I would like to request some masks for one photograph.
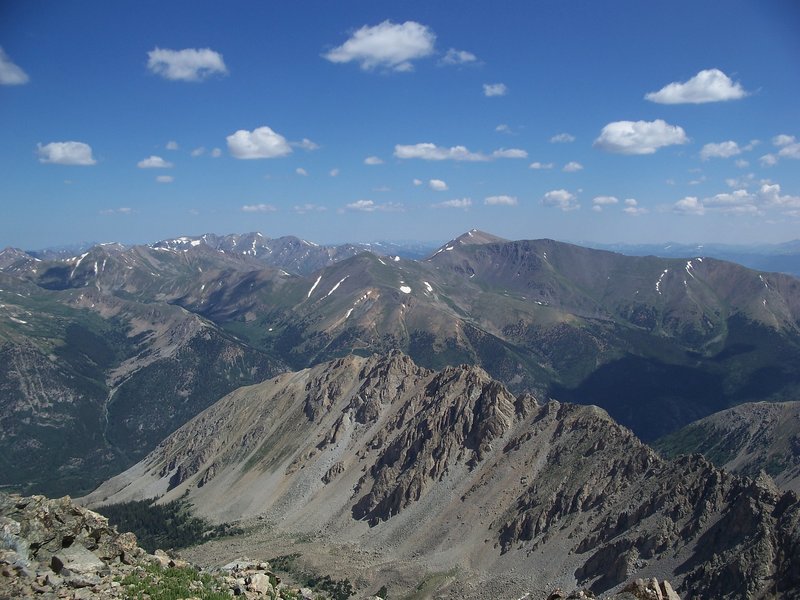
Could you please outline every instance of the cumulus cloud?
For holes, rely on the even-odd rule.
[[[530,169],[539,170],[548,170],[554,167],[554,163],[542,163],[537,161],[530,164],[529,167]]]
[[[221,54],[208,48],[202,49],[195,49],[191,48],[180,50],[174,50],[156,48],[148,53],[148,69],[154,73],[171,80],[196,82],[201,81],[215,74],[224,75],[228,72]]]
[[[772,153],[764,155],[760,159],[762,166],[773,166],[778,163],[781,158],[800,159],[800,142],[797,142],[795,137],[785,134],[781,134],[774,137],[772,141],[773,145],[779,149],[777,154]]]
[[[484,199],[484,204],[494,206],[515,206],[518,204],[518,200],[516,196],[502,195],[495,196],[489,196]]]
[[[211,152],[211,156],[214,158],[219,158],[222,154],[222,150],[219,148],[213,148]]]
[[[29,77],[19,66],[14,63],[0,46],[0,85],[22,85],[28,83]]]
[[[489,97],[505,96],[507,94],[508,90],[507,86],[502,83],[497,83],[493,84],[483,84],[483,90],[484,96]]]
[[[269,204],[262,203],[258,204],[243,205],[241,208],[241,211],[251,213],[267,213],[276,212],[278,208]]]
[[[430,179],[428,184],[431,190],[438,191],[446,191],[448,188],[447,184],[443,180],[435,179]]]
[[[159,183],[171,183],[174,181],[174,177],[169,175],[161,175],[156,177],[156,181]]]
[[[687,196],[677,201],[673,206],[673,210],[678,213],[684,214],[699,215],[705,214],[705,208],[702,202],[697,197]]]
[[[604,207],[618,204],[619,200],[613,196],[598,196],[592,199],[592,209],[596,212],[601,212]]]
[[[384,164],[384,161],[380,158],[376,156],[370,156],[364,159],[364,163],[365,165],[369,165],[371,166]]]
[[[508,124],[500,124],[495,127],[495,131],[512,135],[514,133]]]
[[[473,53],[466,51],[449,48],[441,60],[442,65],[456,65],[473,64],[477,62],[477,58]]]
[[[665,86],[659,91],[646,94],[644,99],[661,104],[680,104],[689,103],[696,104],[740,99],[748,95],[739,82],[732,81],[725,73],[718,69],[709,69],[701,71],[686,82],[674,82]]]
[[[565,133],[560,133],[555,135],[550,138],[550,143],[569,143],[574,142],[576,138],[572,135],[568,133],[564,132]]]
[[[173,167],[173,164],[169,162],[158,156],[153,155],[142,160],[137,163],[137,167],[142,169],[151,168],[169,168]]]
[[[96,160],[92,157],[92,149],[87,143],[72,141],[65,142],[53,142],[43,145],[37,143],[37,151],[40,163],[68,165],[89,166],[96,164]]]
[[[169,150],[175,151],[179,149],[179,146],[177,142],[173,140],[169,140],[171,141],[168,141],[165,147],[168,151]]]
[[[632,198],[629,198],[624,200],[625,207],[623,208],[623,212],[629,215],[634,216],[638,216],[644,214],[648,212],[646,208],[639,206],[637,200]]]
[[[701,216],[711,212],[715,212],[733,215],[752,215],[763,214],[769,210],[776,210],[785,214],[792,215],[800,208],[800,196],[784,195],[779,184],[767,183],[762,183],[758,189],[752,192],[745,189],[738,189],[731,192],[720,193],[701,200],[695,197],[686,197],[672,205],[675,212]]]
[[[417,178],[416,178],[412,180],[413,185],[415,186],[419,186],[423,184],[423,181]]]
[[[296,174],[302,176],[308,176],[308,172],[303,168],[301,167],[299,167],[295,169]]]
[[[726,141],[719,143],[711,143],[705,144],[701,150],[700,154],[701,160],[707,160],[711,158],[727,158],[741,154],[742,150],[735,141]]]
[[[206,152],[206,148],[202,146],[201,146],[192,150],[190,154],[193,157],[198,157],[202,155]]]
[[[743,159],[737,159],[735,162],[735,167],[743,169],[749,167],[750,163],[747,160]]]
[[[340,174],[340,170],[338,168],[334,168],[329,171],[329,175],[332,177],[336,177]]]
[[[433,208],[442,208],[447,209],[451,208],[458,209],[468,209],[472,204],[471,198],[463,198],[461,199],[454,199],[445,201],[438,203],[432,205]]]
[[[492,153],[492,157],[499,158],[510,158],[514,159],[519,158],[528,158],[528,152],[522,149],[513,148],[508,149],[500,149],[496,150]]]
[[[292,152],[291,147],[285,138],[267,126],[262,126],[251,131],[239,130],[226,137],[228,148],[233,157],[239,159],[258,159],[273,158],[285,156]]]
[[[323,57],[333,63],[357,62],[363,70],[372,70],[379,67],[400,72],[413,71],[413,65],[411,61],[429,56],[433,53],[436,36],[429,28],[414,21],[408,21],[402,24],[396,24],[387,20],[377,25],[361,27],[343,44],[324,54]]]
[[[394,156],[401,159],[417,159],[438,161],[439,160],[472,161],[484,161],[489,160],[489,157],[479,153],[470,152],[465,146],[456,146],[448,148],[437,146],[432,143],[420,143],[412,145],[395,145]]]
[[[607,124],[602,130],[600,136],[594,141],[594,146],[609,152],[634,155],[654,154],[661,147],[684,144],[689,141],[684,130],[679,126],[671,125],[659,119],[654,121],[618,121]]]
[[[301,148],[307,151],[311,151],[319,149],[320,147],[318,144],[307,138],[303,138],[300,142],[291,142],[292,146]]]
[[[569,191],[562,189],[548,191],[542,198],[542,205],[556,207],[566,212],[578,209],[580,206],[577,202],[577,197]]]
[[[568,162],[563,168],[562,171],[567,172],[575,172],[579,171],[583,169],[583,165],[575,161]]]
[[[404,209],[403,205],[398,203],[388,203],[378,204],[371,200],[362,199],[348,204],[344,208],[349,211],[370,212],[382,211],[387,212],[402,212]]]

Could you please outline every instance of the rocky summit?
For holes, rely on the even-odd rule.
[[[120,533],[101,515],[76,504],[68,497],[53,500],[42,496],[26,497],[0,494],[0,600],[38,599],[93,600],[161,597],[178,598],[196,598],[238,596],[246,599],[295,600],[328,597],[312,594],[311,590],[292,588],[281,582],[266,562],[247,559],[237,559],[213,571],[206,572],[159,549],[151,555],[137,545],[136,535],[129,533]]]
[[[134,499],[187,497],[201,515],[219,521],[239,520],[247,532],[243,538],[209,543],[190,551],[202,562],[281,539],[303,552],[309,562],[358,580],[408,591],[428,582],[430,597],[493,598],[545,597],[556,589],[585,589],[593,595],[620,593],[631,579],[667,578],[682,596],[692,598],[766,598],[800,598],[800,503],[794,491],[780,491],[766,473],[753,478],[723,472],[698,454],[666,461],[600,408],[539,400],[529,394],[515,395],[479,367],[461,366],[435,371],[419,367],[407,355],[393,353],[387,356],[347,357],[241,389],[225,397],[170,436],[139,464],[110,480],[84,500],[94,506]]]

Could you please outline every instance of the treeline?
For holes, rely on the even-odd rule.
[[[242,533],[242,530],[228,524],[214,525],[192,514],[190,505],[184,498],[163,504],[156,504],[154,500],[134,501],[104,506],[100,510],[120,532],[131,531],[137,536],[138,544],[151,554],[157,549],[178,549],[217,537]]]

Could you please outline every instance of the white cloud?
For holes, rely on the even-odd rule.
[[[173,164],[169,162],[158,156],[153,155],[142,160],[137,163],[137,167],[142,169],[151,168],[169,168],[173,167]]]
[[[292,211],[298,214],[305,214],[313,212],[323,212],[328,209],[324,206],[317,205],[310,203],[305,203],[307,204],[293,206]]]
[[[156,48],[148,53],[148,67],[152,72],[170,80],[189,81],[201,81],[215,74],[223,75],[228,73],[222,55],[208,48],[202,49],[193,49],[173,50]]]
[[[510,158],[515,159],[528,157],[528,152],[522,149],[512,148],[510,149],[500,149],[496,150],[492,153],[492,157],[499,158]]]
[[[14,63],[0,46],[0,85],[20,85],[28,83],[29,77],[21,68]]]
[[[772,184],[764,183],[759,191],[759,199],[770,207],[789,208],[800,208],[800,196],[781,195],[781,186],[778,184]]]
[[[293,151],[286,139],[266,125],[250,131],[240,129],[233,134],[226,137],[228,148],[233,157],[239,159],[256,159],[281,157],[289,154]]]
[[[673,206],[673,210],[678,213],[684,214],[701,215],[705,214],[705,208],[702,202],[697,197],[687,196],[676,202]]]
[[[308,176],[308,172],[303,168],[301,167],[299,167],[295,169],[296,174],[302,176]]]
[[[438,191],[446,191],[448,188],[447,184],[443,180],[435,179],[430,179],[428,184],[431,190]]]
[[[159,183],[171,183],[174,181],[174,177],[169,175],[161,175],[156,177],[156,181]]]
[[[219,158],[222,154],[222,150],[219,148],[214,147],[211,152],[211,156],[214,158]]]
[[[583,165],[575,161],[568,162],[563,168],[562,171],[567,172],[575,172],[579,171],[583,169]]]
[[[447,51],[441,61],[442,64],[449,65],[460,65],[474,63],[477,61],[477,57],[472,53],[467,51],[450,48]]]
[[[340,174],[340,170],[338,168],[334,168],[329,171],[329,175],[332,177],[336,177]]]
[[[793,144],[796,140],[795,136],[784,134],[780,134],[772,138],[772,142],[774,146],[779,147],[788,145]]]
[[[499,124],[495,129],[496,132],[506,133],[509,134],[513,134],[513,132],[509,126],[510,125],[504,124]]]
[[[193,157],[198,157],[204,154],[206,150],[206,148],[202,146],[201,146],[192,150],[190,154]]]
[[[734,83],[725,73],[718,69],[702,70],[696,75],[684,83],[674,82],[667,85],[657,92],[652,92],[645,95],[645,99],[659,104],[679,104],[690,103],[695,104],[739,99],[748,95],[739,82]]]
[[[623,208],[623,212],[629,215],[633,216],[637,216],[648,213],[648,209],[639,206],[637,200],[632,198],[624,199],[625,208]]]
[[[364,26],[359,29],[343,44],[324,54],[324,58],[335,63],[358,62],[363,70],[370,70],[380,67],[401,72],[413,71],[412,60],[423,58],[433,53],[436,36],[429,28],[414,21],[408,21],[402,24],[395,24],[388,20],[374,26]]]
[[[778,157],[785,158],[800,159],[800,143],[792,143],[787,145],[782,146],[778,153]]]
[[[572,135],[565,132],[557,134],[550,138],[550,143],[569,143],[574,142],[576,138]]]
[[[168,151],[169,150],[175,151],[179,149],[179,146],[177,142],[173,140],[169,140],[171,141],[168,141],[165,147]]]
[[[483,90],[484,96],[489,97],[505,96],[507,94],[508,90],[507,86],[502,83],[497,83],[493,84],[483,84]]]
[[[598,196],[592,199],[592,210],[596,212],[603,212],[604,207],[617,204],[619,201],[616,197],[612,196]]]
[[[260,203],[261,204],[244,205],[241,207],[241,211],[246,212],[269,213],[278,211],[276,207],[270,204]]]
[[[530,169],[539,170],[548,170],[554,167],[554,163],[542,163],[537,161],[530,164],[529,167]]]
[[[364,164],[372,166],[385,164],[384,163],[384,161],[380,158],[376,156],[370,156],[364,159]]]
[[[573,194],[563,189],[558,189],[546,192],[542,199],[542,203],[546,206],[551,206],[559,208],[565,212],[578,209],[580,205],[577,202],[577,197]]]
[[[600,136],[594,141],[594,146],[609,152],[636,155],[652,154],[662,147],[672,145],[688,143],[689,140],[684,131],[680,126],[671,125],[660,119],[653,121],[618,121],[607,124],[602,130]]]
[[[401,212],[405,209],[402,204],[394,203],[390,203],[378,204],[371,200],[366,200],[362,199],[346,205],[345,209],[352,211],[369,212],[383,211],[386,212]]]
[[[750,163],[747,160],[743,159],[737,159],[735,162],[735,167],[743,169],[749,167]]]
[[[417,178],[416,178],[412,180],[413,185],[415,186],[419,186],[423,184],[423,181]]]
[[[303,138],[300,142],[291,142],[292,146],[301,148],[307,151],[311,151],[319,149],[320,147],[318,144],[307,138]]]
[[[766,154],[759,158],[762,165],[768,167],[773,166],[778,163],[778,157],[773,154]]]
[[[437,146],[431,143],[420,143],[412,145],[395,145],[394,157],[405,159],[440,160],[471,161],[486,161],[490,158],[482,154],[470,152],[465,146],[455,146],[449,148]]]
[[[438,203],[432,205],[433,208],[441,208],[468,209],[472,204],[471,198],[463,198],[461,199],[454,199],[445,201]]]
[[[741,154],[742,150],[735,141],[726,141],[719,143],[711,143],[705,144],[701,150],[700,154],[701,160],[707,160],[711,158],[727,158]]]
[[[484,204],[488,205],[497,206],[515,206],[518,204],[518,200],[516,196],[502,195],[496,196],[489,196],[484,199]]]
[[[92,148],[87,144],[82,142],[69,141],[65,142],[53,142],[43,145],[37,143],[37,152],[39,156],[39,161],[43,163],[52,164],[88,166],[96,164],[96,160],[92,157]]]

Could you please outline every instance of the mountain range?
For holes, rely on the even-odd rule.
[[[302,553],[319,571],[333,568],[370,588],[384,584],[401,595],[428,581],[427,597],[489,598],[546,597],[555,588],[587,587],[596,594],[613,592],[631,578],[667,577],[686,598],[800,598],[800,501],[793,491],[780,491],[766,474],[753,479],[722,472],[697,453],[667,462],[598,407],[539,400],[531,394],[515,395],[477,366],[462,366],[433,371],[415,365],[410,358],[397,352],[368,358],[349,356],[240,389],[221,399],[166,439],[146,458],[81,500],[93,506],[145,498],[188,499],[199,513],[216,521],[238,520],[247,532],[230,540],[203,544],[189,556],[229,556],[241,548],[264,554],[277,539],[285,552]]]
[[[229,391],[292,369],[302,369],[337,357],[403,351],[424,368],[439,369],[464,363],[479,365],[515,393],[531,392],[539,397],[599,406],[645,441],[652,441],[715,412],[746,402],[795,400],[800,387],[800,281],[791,276],[753,271],[738,265],[701,256],[678,258],[634,257],[547,240],[510,241],[474,229],[440,247],[421,261],[364,250],[358,246],[323,247],[294,238],[269,239],[259,234],[182,237],[145,246],[97,245],[76,256],[41,258],[12,248],[0,252],[0,468],[3,485],[53,493],[85,493],[104,479],[144,458],[161,440]]]

